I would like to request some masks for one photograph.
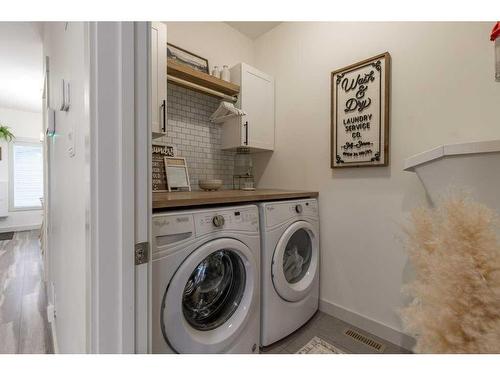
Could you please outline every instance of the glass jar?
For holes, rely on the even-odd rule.
[[[238,148],[236,152],[235,158],[234,171],[234,175],[242,177],[248,177],[252,176],[253,172],[253,166],[252,159],[250,154],[250,150],[247,148]]]
[[[230,71],[227,65],[224,65],[221,72],[221,76],[220,78],[225,81],[230,82]]]
[[[218,67],[219,66],[214,66],[212,70],[211,75],[215,77],[220,79],[221,77],[221,73]]]

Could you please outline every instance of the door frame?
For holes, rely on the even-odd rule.
[[[142,270],[136,274],[135,257],[135,243],[150,240],[151,203],[149,158],[151,143],[150,121],[148,108],[149,68],[148,22],[88,22],[89,54],[88,104],[90,123],[90,151],[88,156],[90,160],[90,214],[88,220],[91,239],[88,255],[87,290],[87,334],[89,338],[87,352],[94,353],[136,353],[136,335],[140,322],[136,321],[136,295],[135,288],[137,274],[143,274]]]
[[[151,22],[135,22],[135,144],[135,231],[136,243],[145,242],[149,243],[149,262],[135,266],[135,287],[134,291],[135,319],[135,352],[140,354],[151,353],[152,343],[151,330],[152,325],[150,317],[151,313],[151,282],[152,274],[151,270],[152,234],[152,151],[151,96],[151,71],[150,67],[151,49]]]

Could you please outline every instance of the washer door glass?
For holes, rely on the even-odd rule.
[[[214,329],[225,323],[233,314],[239,305],[244,294],[246,277],[245,268],[240,256],[231,250],[223,249],[212,253],[199,263],[189,278],[185,286],[182,299],[182,311],[187,322],[194,328],[201,331],[206,331]]]
[[[311,239],[306,230],[301,228],[296,231],[290,238],[286,246],[283,256],[283,270],[286,280],[291,284],[299,282],[306,274],[311,262],[312,254],[312,244]]]

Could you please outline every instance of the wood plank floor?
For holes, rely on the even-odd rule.
[[[46,311],[46,293],[43,278],[43,267],[38,238],[38,231],[16,232],[12,240],[0,241],[0,353],[34,353],[39,354],[52,352],[50,332]]]

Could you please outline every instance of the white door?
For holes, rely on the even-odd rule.
[[[269,150],[274,150],[275,123],[274,118],[274,78],[246,64],[242,64],[241,101],[241,107],[248,114],[242,118],[243,124],[243,145],[256,149]]]
[[[150,62],[151,66],[151,115],[152,131],[155,137],[163,135],[166,131],[166,110],[167,88],[167,59],[167,29],[165,24],[161,22],[151,22],[151,58]]]
[[[241,242],[234,239],[224,238],[208,242],[193,252],[181,265],[175,274],[165,292],[162,303],[161,324],[164,339],[177,353],[222,353],[227,351],[239,336],[247,323],[258,295],[258,265],[249,248]]]
[[[306,297],[312,287],[315,276],[318,271],[319,247],[318,236],[312,225],[305,221],[298,221],[289,226],[285,231],[279,240],[273,255],[272,276],[274,286],[278,294],[285,300],[292,302],[298,301]]]

